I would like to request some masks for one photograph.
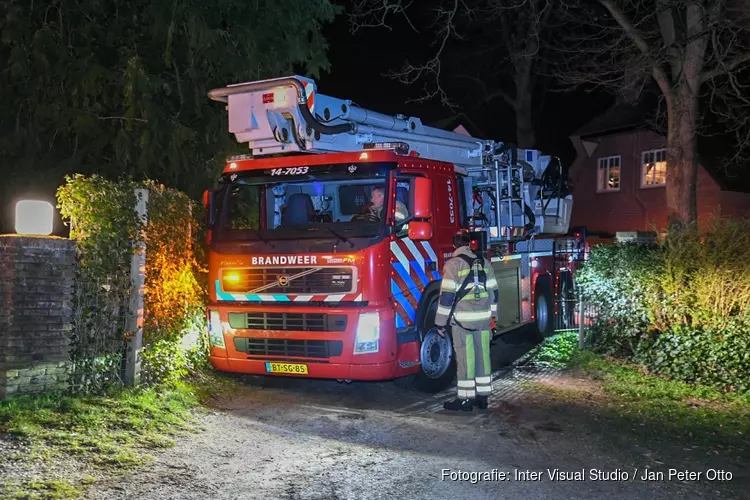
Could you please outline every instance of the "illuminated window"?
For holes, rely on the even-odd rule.
[[[642,154],[642,187],[663,186],[666,184],[666,177],[667,161],[665,148],[656,150],[644,151]]]
[[[619,191],[620,189],[621,177],[621,156],[611,156],[598,159],[598,177],[597,192],[606,192]]]

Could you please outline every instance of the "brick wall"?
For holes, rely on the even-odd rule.
[[[36,393],[67,388],[69,357],[68,353],[72,329],[72,309],[75,262],[75,244],[71,240],[52,237],[35,237],[11,235],[0,235],[0,400],[12,395]]]
[[[571,176],[574,184],[573,195],[574,200],[570,226],[586,226],[589,233],[601,233],[614,234],[618,231],[652,231],[655,225],[658,230],[667,226],[666,191],[664,187],[641,187],[641,156],[643,151],[665,147],[665,138],[644,130],[638,130],[603,136],[587,140],[591,149],[588,153],[579,138],[574,138],[578,156],[571,170]],[[700,224],[705,224],[718,212],[724,213],[723,193],[717,183],[703,167],[699,166],[697,189],[698,218]],[[598,158],[620,155],[621,161],[620,191],[608,192],[597,192]]]

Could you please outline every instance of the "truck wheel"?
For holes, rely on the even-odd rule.
[[[535,288],[534,314],[535,318],[535,328],[537,339],[540,342],[554,333],[554,308],[553,295],[549,279],[545,277],[537,280]]]
[[[420,348],[420,371],[413,375],[396,379],[395,383],[400,387],[427,393],[437,393],[449,387],[454,381],[457,369],[451,334],[444,338],[435,333],[429,331],[436,325],[434,324],[438,303],[438,296],[434,295],[429,300],[421,319],[420,331],[423,336]]]

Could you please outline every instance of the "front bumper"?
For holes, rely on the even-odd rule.
[[[260,308],[234,304],[222,304],[208,308],[218,312],[223,331],[223,347],[212,342],[210,361],[214,368],[221,371],[260,375],[269,375],[311,378],[359,380],[365,381],[388,380],[418,372],[419,343],[402,337],[399,341],[395,328],[395,318],[393,310],[385,307],[362,308],[338,307],[327,308],[325,312],[339,321],[344,315],[347,320],[344,329],[339,331],[310,331],[243,329],[230,328],[228,313],[238,313],[278,315],[283,314],[296,315],[298,321],[300,314],[311,315],[319,314],[320,309],[302,307],[291,309],[285,305],[262,306],[262,314]],[[360,314],[378,312],[380,320],[380,337],[378,353],[354,354],[354,341]],[[306,364],[308,374],[272,373],[266,371],[266,362]],[[293,321],[289,316],[285,321]]]
[[[372,364],[319,363],[302,360],[293,362],[306,364],[308,368],[308,374],[304,375],[270,373],[266,371],[266,360],[260,360],[229,358],[210,355],[209,359],[211,364],[216,370],[237,373],[304,378],[343,379],[367,381],[388,380],[404,375],[397,361]]]

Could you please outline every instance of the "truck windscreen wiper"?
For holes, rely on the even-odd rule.
[[[355,247],[354,243],[349,240],[349,239],[330,228],[324,228],[327,230],[336,237],[340,240],[349,244],[352,248]]]
[[[263,237],[261,233],[262,229],[258,229],[257,231],[256,229],[256,234],[259,239],[265,243],[271,246],[271,248],[275,248],[275,247],[271,241],[270,241],[264,237]]]

